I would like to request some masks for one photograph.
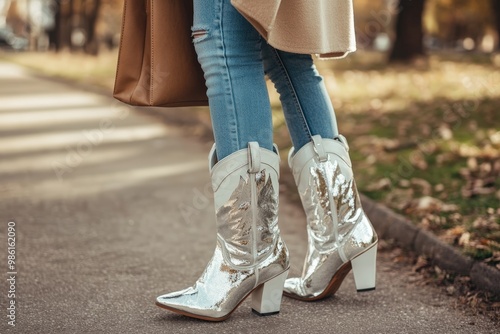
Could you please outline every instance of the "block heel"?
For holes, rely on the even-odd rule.
[[[262,284],[255,289],[252,293],[252,310],[259,315],[264,316],[271,315],[279,313],[280,309],[283,291],[284,284],[286,279],[288,275],[288,270],[281,274]]]
[[[355,282],[356,288],[358,292],[370,291],[375,289],[376,285],[376,266],[377,244],[374,244],[373,246],[358,256],[351,260],[351,264]]]

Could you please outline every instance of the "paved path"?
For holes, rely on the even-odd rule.
[[[280,316],[261,318],[250,312],[249,301],[245,301],[227,322],[208,323],[173,314],[154,306],[155,295],[189,286],[195,281],[210,257],[215,243],[213,210],[208,190],[209,180],[206,157],[211,143],[200,143],[159,122],[156,118],[132,110],[107,97],[79,90],[60,83],[36,78],[16,66],[0,63],[0,241],[2,277],[0,287],[1,303],[0,332],[39,333],[351,333],[496,333],[494,324],[481,316],[467,316],[452,307],[455,301],[434,288],[412,284],[409,269],[393,263],[382,253],[379,259],[377,291],[357,295],[350,274],[335,297],[317,303],[306,303],[285,298]],[[299,272],[305,250],[304,215],[281,195],[280,226],[291,251],[293,272]],[[15,285],[16,327],[7,325],[8,282],[6,253],[7,245],[6,234],[9,220],[16,223],[16,270]]]

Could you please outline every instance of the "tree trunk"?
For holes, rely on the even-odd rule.
[[[423,44],[423,26],[422,19],[425,2],[425,0],[399,0],[398,13],[395,29],[396,37],[389,59],[390,62],[408,62],[419,56],[425,55]]]
[[[87,37],[85,47],[84,49],[86,53],[93,55],[98,55],[98,42],[96,36],[96,25],[98,18],[101,4],[101,0],[93,0],[91,8],[88,11],[86,7],[86,21]]]
[[[69,0],[67,1],[59,1],[55,2],[55,19],[54,17],[55,23],[53,30],[49,32],[49,38],[51,46],[58,52],[67,48],[71,48],[71,36],[73,28],[73,21],[72,21],[74,10],[74,0]]]
[[[54,25],[48,32],[49,42],[50,48],[52,48],[57,52],[62,48],[61,44],[59,30],[60,32],[61,20],[61,5],[58,1],[54,7],[55,16],[54,17]]]
[[[497,45],[497,50],[500,50],[500,1],[498,0],[493,0],[491,1],[492,5],[492,8],[494,12],[495,21],[496,25],[497,37],[498,40]]]

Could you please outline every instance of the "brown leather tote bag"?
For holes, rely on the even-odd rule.
[[[118,62],[113,96],[117,99],[130,105],[171,107],[208,105],[205,82],[200,64],[199,65],[191,38],[191,28],[193,16],[193,6],[191,0],[125,0]]]

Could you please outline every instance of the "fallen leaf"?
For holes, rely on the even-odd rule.
[[[420,271],[422,269],[430,266],[429,263],[425,257],[419,256],[416,263],[415,264],[412,268],[413,271],[416,272]]]
[[[462,235],[459,239],[458,244],[461,246],[468,246],[470,243],[470,233],[468,232],[466,232],[462,234]]]
[[[434,187],[434,191],[439,192],[445,191],[444,190],[445,188],[443,184],[436,184]]]
[[[477,159],[473,157],[469,157],[467,160],[467,165],[468,169],[474,171],[478,169],[478,166]]]
[[[411,184],[409,180],[403,179],[399,181],[399,186],[404,188],[408,188]]]
[[[453,133],[447,125],[441,125],[438,129],[439,134],[443,140],[449,140],[453,138]]]
[[[435,212],[450,212],[459,211],[459,206],[452,204],[447,204],[436,198],[429,196],[425,196],[414,200],[410,203],[410,208],[416,211]]]
[[[392,187],[392,183],[390,179],[388,178],[383,178],[373,183],[368,185],[366,188],[366,190],[371,191],[378,191],[386,189],[390,189]]]
[[[432,188],[431,184],[427,181],[423,179],[419,178],[412,178],[410,181],[412,185],[420,187],[422,194],[428,196],[432,193]]]
[[[494,144],[496,145],[500,145],[500,131],[496,131],[498,132],[492,133],[489,137],[490,141]]]
[[[456,288],[455,287],[450,285],[450,287],[449,285],[446,289],[447,294],[448,292],[448,295],[454,295],[456,291]]]
[[[426,170],[428,168],[428,164],[425,160],[425,159],[424,155],[420,152],[418,151],[414,151],[410,156],[410,158],[409,159],[411,164],[417,168],[422,170]]]

